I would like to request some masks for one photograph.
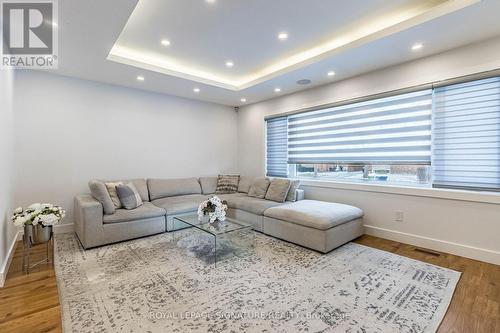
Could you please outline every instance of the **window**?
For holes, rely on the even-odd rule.
[[[430,180],[429,167],[420,165],[370,165],[348,164],[297,164],[293,175],[300,178],[312,178],[328,180],[334,180],[354,182],[364,182],[368,181],[376,183],[386,183],[407,185],[411,184],[417,186],[423,186],[428,184]]]
[[[279,117],[266,121],[266,140],[267,144],[266,151],[266,172],[267,176],[280,177],[288,177],[287,152],[287,117]]]
[[[435,187],[446,187],[500,191],[500,76],[463,83],[450,85],[355,103],[309,111],[267,120],[267,174],[271,176],[293,176],[310,178],[355,181],[386,182],[408,184],[431,184]]]
[[[377,164],[431,164],[431,109],[432,105],[431,90],[418,92],[406,94],[359,103],[298,114],[288,117],[288,163],[294,164],[307,163],[344,163]]]
[[[434,94],[434,117],[433,136],[434,146],[433,150],[434,186],[438,187],[486,190],[500,190],[500,77],[486,79],[436,88]]]

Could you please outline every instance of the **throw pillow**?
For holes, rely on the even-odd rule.
[[[296,190],[299,188],[300,184],[300,180],[293,180],[292,182],[291,180],[291,185],[287,196],[286,201],[290,201],[294,202],[297,200],[296,195]]]
[[[218,194],[225,194],[236,193],[238,189],[239,180],[240,176],[238,175],[219,175],[217,181],[217,187],[215,193]]]
[[[96,180],[90,180],[88,184],[91,194],[94,198],[100,202],[103,207],[104,214],[109,215],[115,213],[115,208],[105,184],[103,182]]]
[[[117,194],[116,190],[116,186],[121,185],[123,185],[123,182],[106,182],[105,184],[110,197],[112,201],[115,208],[116,209],[122,208],[122,206]]]
[[[265,198],[267,200],[269,200],[282,203],[285,202],[288,193],[290,189],[291,183],[289,180],[285,179],[273,179],[270,184],[266,193]]]
[[[129,183],[125,185],[116,185],[116,191],[120,201],[123,207],[128,210],[137,208],[143,204],[143,202],[139,193],[133,183]]]
[[[264,199],[269,186],[270,182],[268,178],[261,177],[254,180],[250,189],[248,193],[248,196]]]

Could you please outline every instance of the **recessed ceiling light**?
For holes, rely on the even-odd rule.
[[[247,101],[246,98],[241,98],[240,101],[244,103],[245,102]]]
[[[329,76],[334,76],[337,74],[333,71],[330,71],[326,74]]]
[[[146,79],[142,76],[137,76],[137,80],[139,81],[143,81]]]
[[[226,61],[226,64],[225,62],[226,67],[233,67],[234,65],[235,64],[231,61]]]
[[[171,44],[169,40],[165,39],[162,39],[161,42],[161,44],[165,46],[169,46]]]
[[[419,50],[423,48],[423,44],[421,43],[417,43],[413,45],[411,49],[414,51],[415,51]]]
[[[207,3],[212,4],[216,2],[216,0],[205,0]]]
[[[198,93],[200,92],[200,89],[196,87],[193,89],[193,92]]]
[[[281,92],[281,88],[278,87],[274,89],[274,92],[278,92],[276,93]]]
[[[286,40],[288,37],[288,33],[284,32],[282,32],[278,34],[278,39],[281,40]]]

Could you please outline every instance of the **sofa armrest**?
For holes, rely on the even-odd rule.
[[[77,195],[74,200],[75,227],[75,231],[84,248],[89,248],[101,244],[101,238],[103,238],[103,208],[102,204],[90,195]]]
[[[305,193],[303,189],[297,189],[296,192],[296,201],[304,200],[305,196]]]

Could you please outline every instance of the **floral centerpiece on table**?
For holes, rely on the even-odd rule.
[[[14,210],[12,218],[13,223],[18,227],[22,227],[26,225],[31,225],[35,226],[39,224],[43,226],[52,226],[60,222],[65,215],[65,211],[60,206],[56,206],[51,204],[43,203],[45,204],[38,203],[34,203],[24,210],[21,206]]]
[[[224,221],[226,217],[227,203],[216,196],[211,196],[208,200],[204,201],[199,205],[198,210],[198,217],[199,221],[202,221],[204,216],[208,215],[210,224],[216,221]]]

